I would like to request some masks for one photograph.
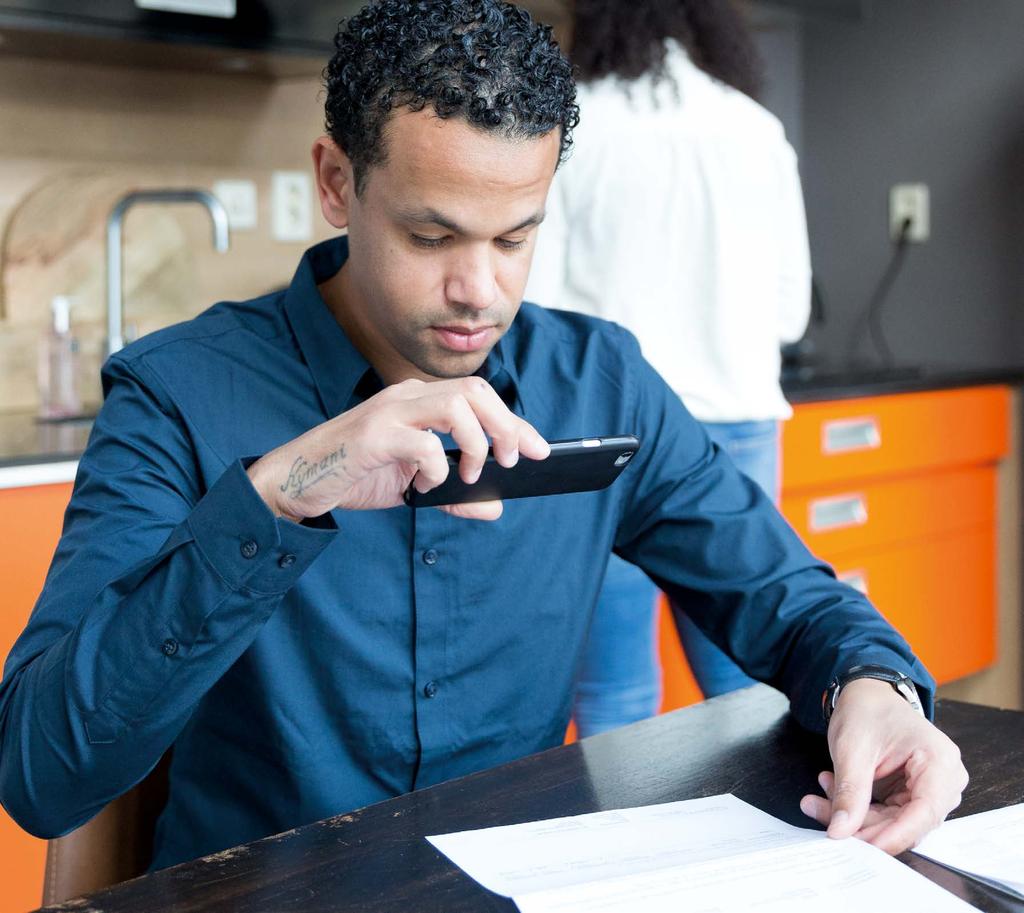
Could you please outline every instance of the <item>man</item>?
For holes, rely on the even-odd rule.
[[[931,680],[905,644],[865,601],[809,555],[765,498],[715,449],[623,330],[599,320],[519,304],[546,192],[575,122],[572,76],[547,31],[499,0],[383,0],[343,25],[327,75],[327,136],[316,141],[313,156],[323,214],[348,236],[309,250],[287,291],[251,302],[220,304],[192,321],[152,335],[111,358],[104,369],[106,401],[81,464],[61,543],[34,615],[11,654],[0,691],[0,796],[11,815],[34,834],[68,832],[138,781],[173,746],[169,800],[159,822],[154,867],[164,866],[559,744],[567,721],[576,664],[610,547],[643,568],[752,674],[787,691],[799,720],[822,729],[821,694],[833,677],[870,663],[913,678],[930,708]],[[804,809],[839,836],[857,833],[894,852],[910,845],[955,806],[967,779],[954,746],[883,679],[857,677],[841,686],[828,732],[837,774],[822,774],[826,797],[805,797]],[[551,439],[636,431],[643,447],[619,480],[605,492],[417,511],[402,506],[402,490],[434,488],[447,474],[442,436],[462,448],[461,477],[477,477],[490,440],[499,463],[545,458]],[[873,780],[881,801],[869,808]]]

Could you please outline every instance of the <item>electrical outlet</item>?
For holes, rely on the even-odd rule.
[[[899,238],[905,220],[910,219],[910,225],[906,240],[914,242],[923,242],[928,240],[930,235],[930,211],[929,188],[924,183],[893,184],[889,195],[890,235],[894,241]]]
[[[272,175],[272,235],[275,240],[290,242],[311,240],[313,231],[312,184],[309,173],[297,171],[275,171]]]
[[[231,231],[250,230],[257,228],[258,198],[256,184],[250,180],[241,180],[229,179],[215,182],[212,189],[214,194],[224,206],[228,216]]]

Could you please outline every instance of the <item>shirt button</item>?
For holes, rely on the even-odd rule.
[[[292,566],[296,560],[296,556],[293,554],[286,554],[280,558],[278,564],[280,568],[285,569]]]
[[[434,549],[431,548],[424,551],[422,557],[423,562],[429,566],[433,566],[438,561],[438,552]]]
[[[432,698],[436,696],[438,689],[437,682],[431,681],[426,683],[423,689],[423,693],[426,698]]]
[[[259,550],[259,547],[256,541],[250,539],[245,541],[240,548],[240,552],[245,559],[251,559],[255,557]]]
[[[161,648],[162,652],[167,656],[173,656],[178,652],[179,646],[177,641],[171,638],[168,638],[162,643]]]

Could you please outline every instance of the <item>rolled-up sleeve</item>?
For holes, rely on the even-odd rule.
[[[750,675],[787,693],[793,713],[806,728],[822,730],[821,697],[833,675],[861,663],[877,663],[899,670],[916,681],[930,716],[935,682],[900,635],[857,590],[838,581],[829,567],[813,556],[763,492],[735,468],[728,456],[714,445],[671,390],[640,356],[638,346],[623,330],[633,382],[640,439],[645,442],[634,461],[615,551],[647,572],[698,625]]]
[[[180,732],[199,700],[250,645],[283,596],[338,533],[330,515],[302,526],[275,517],[251,485],[241,459],[225,466],[222,474],[204,491],[186,424],[156,381],[116,356],[104,368],[105,401],[79,468],[61,539],[44,587],[27,627],[9,654],[0,688],[0,799],[10,815],[30,833],[51,838],[79,826],[148,773]]]

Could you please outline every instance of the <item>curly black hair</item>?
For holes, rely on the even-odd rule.
[[[571,55],[580,82],[588,83],[609,75],[631,80],[650,74],[657,78],[664,76],[665,39],[675,39],[685,47],[695,64],[710,75],[757,100],[762,87],[762,65],[752,38],[744,20],[729,0],[629,0],[574,0],[573,37]]]
[[[572,144],[572,130],[579,120],[575,86],[570,64],[562,54],[548,26],[535,23],[525,9],[497,0],[376,0],[347,21],[342,19],[334,40],[336,51],[324,71],[326,131],[352,162],[357,195],[364,188],[368,169],[387,160],[382,133],[393,109],[405,107],[418,112],[430,104],[440,118],[461,117],[480,129],[501,131],[511,139],[543,135],[557,127],[561,129],[560,163]]]

